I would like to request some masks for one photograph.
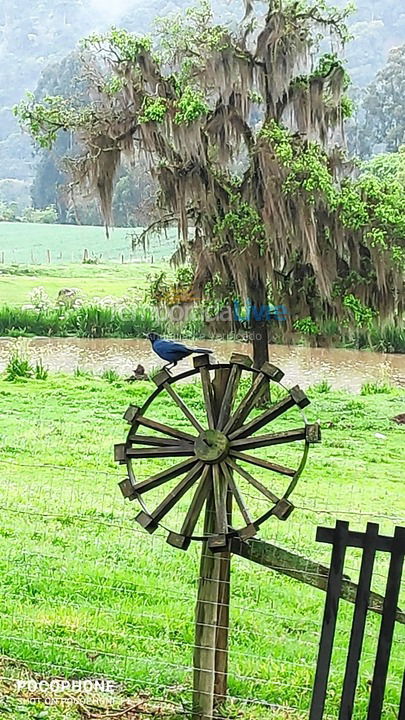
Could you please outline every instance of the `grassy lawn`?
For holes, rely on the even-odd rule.
[[[120,381],[111,384],[101,378],[58,376],[41,381],[0,382],[2,451],[0,459],[2,491],[0,527],[0,653],[14,662],[4,661],[0,718],[89,718],[74,705],[47,709],[40,700],[33,706],[25,693],[16,694],[13,678],[35,672],[47,677],[111,677],[119,683],[120,692],[138,698],[140,692],[171,701],[190,701],[194,600],[198,576],[199,546],[195,543],[185,554],[166,545],[164,530],[150,536],[133,523],[135,505],[124,502],[116,483],[126,475],[113,461],[112,445],[124,439],[127,427],[121,417],[129,403],[140,405],[153,389],[152,382],[129,385]],[[297,508],[287,522],[269,521],[261,536],[326,563],[331,550],[314,542],[317,524],[334,525],[336,517],[350,520],[352,526],[361,529],[373,518],[387,534],[405,519],[405,494],[403,488],[403,451],[404,429],[389,420],[404,409],[405,392],[394,391],[362,397],[339,391],[321,393],[312,390],[308,418],[321,421],[323,443],[311,448],[310,459],[293,497]],[[324,597],[319,591],[235,557],[232,571],[230,691],[236,698],[229,715],[234,718],[239,711],[247,718],[307,718]],[[384,720],[395,719],[405,658],[405,626],[397,626],[391,667]],[[353,608],[342,602],[328,711],[334,717]],[[364,720],[380,617],[372,616],[368,621],[356,720]],[[187,419],[180,417],[171,401],[160,398],[149,416],[190,431]],[[202,421],[199,388],[193,383],[181,386],[181,395]],[[298,448],[287,446],[258,452],[292,464]],[[140,460],[138,480],[145,478],[166,466],[166,460]],[[380,557],[373,589],[383,593],[386,562]],[[273,430],[298,426],[295,410],[279,419]],[[359,557],[353,553],[347,571],[355,581]],[[187,495],[173,521],[178,522],[190,499]],[[265,482],[274,481],[258,468],[254,474]],[[268,707],[268,703],[285,708],[282,713]],[[273,488],[281,492],[280,479]]]
[[[112,228],[108,239],[102,226],[50,225],[26,223],[13,223],[1,222],[0,227],[0,253],[4,252],[6,264],[16,263],[21,264],[37,263],[45,265],[48,261],[47,251],[50,250],[52,264],[63,264],[82,261],[84,250],[87,249],[90,255],[102,255],[103,261],[121,262],[121,255],[124,254],[125,259],[133,258],[152,257],[156,260],[171,257],[175,244],[176,230],[168,231],[167,236],[157,236],[151,239],[150,245],[145,251],[140,247],[132,253],[131,246],[131,234],[137,232],[137,228]]]
[[[29,302],[29,295],[35,287],[43,287],[52,300],[56,299],[59,291],[64,288],[77,288],[88,298],[111,296],[120,298],[129,295],[142,303],[148,283],[147,275],[164,269],[170,273],[168,262],[160,261],[153,264],[147,262],[126,264],[100,264],[94,265],[78,264],[50,266],[21,266],[17,268],[9,266],[0,267],[0,304],[15,305],[21,305]]]

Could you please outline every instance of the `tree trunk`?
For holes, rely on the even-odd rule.
[[[250,337],[253,347],[253,366],[258,369],[269,359],[269,320],[268,301],[266,283],[257,277],[251,279],[248,286],[248,300],[251,304],[249,318]],[[259,405],[267,402],[270,398],[270,392],[268,386],[260,397]]]
[[[249,324],[251,341],[253,346],[253,351],[254,367],[259,368],[269,359],[268,305],[267,290],[265,283],[261,279],[256,277],[251,279],[248,286],[248,300],[251,304],[249,316]]]

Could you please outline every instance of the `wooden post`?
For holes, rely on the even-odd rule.
[[[51,264],[51,252],[48,248],[47,253],[47,260],[48,264]]]
[[[211,720],[216,707],[226,699],[227,690],[230,581],[230,552],[212,552],[209,546],[209,541],[205,541],[202,546],[202,550],[196,610],[196,624],[194,658],[193,703],[193,717],[197,720]],[[228,377],[229,370],[217,370],[213,384],[213,410],[216,421],[219,416],[220,408]],[[208,535],[215,532],[215,507],[213,490],[211,490],[206,506],[204,533]],[[228,512],[229,514],[231,498],[228,494]]]

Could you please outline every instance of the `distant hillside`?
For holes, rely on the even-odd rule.
[[[107,0],[2,0],[0,7],[0,194],[1,190],[1,179],[9,178],[19,181],[15,186],[27,192],[33,173],[33,159],[29,138],[22,136],[12,115],[11,108],[23,95],[26,90],[34,90],[43,69],[50,63],[61,58],[74,48],[78,40],[90,31],[107,27],[112,23],[121,24],[134,31],[143,32],[150,30],[154,17],[164,15],[192,4],[189,0],[151,0],[148,4],[143,0],[116,0],[112,3]],[[403,0],[358,0],[358,8],[351,21],[351,29],[354,39],[347,49],[348,65],[355,84],[361,86],[366,85],[385,61],[390,48],[404,41],[405,33],[405,9]],[[214,4],[216,15],[223,22],[232,24],[243,15],[243,0],[217,0]],[[346,4],[346,0],[338,0],[338,5]]]

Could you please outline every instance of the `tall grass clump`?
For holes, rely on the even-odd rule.
[[[28,358],[16,349],[11,355],[5,371],[6,375],[5,379],[12,382],[17,379],[26,378],[32,378],[34,374],[34,369],[30,363]]]
[[[362,384],[360,392],[360,395],[366,396],[367,395],[384,394],[388,394],[393,392],[393,386],[388,383],[384,381],[370,381]]]
[[[113,369],[107,369],[105,370],[104,370],[101,376],[102,378],[111,384],[115,383],[121,379],[118,373]]]
[[[310,386],[309,390],[313,391],[315,393],[322,393],[326,394],[331,392],[332,388],[330,384],[327,380],[323,379],[323,380]]]
[[[55,308],[40,310],[32,308],[22,308],[7,306],[0,306],[0,336],[19,336],[23,335],[44,336],[77,336],[85,338],[124,337],[143,337],[143,334],[153,331],[167,335],[170,322],[167,316],[148,306],[106,306],[91,304],[73,308]]]
[[[35,379],[40,380],[46,380],[48,376],[48,370],[43,364],[41,359],[35,363],[34,371]]]

